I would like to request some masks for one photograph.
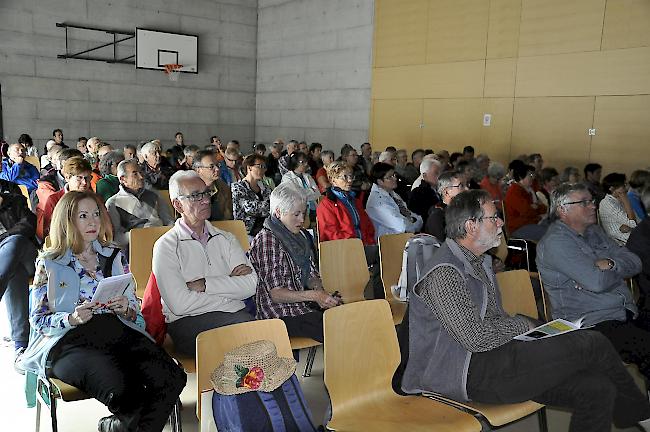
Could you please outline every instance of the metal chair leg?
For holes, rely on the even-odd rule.
[[[35,428],[35,432],[39,432],[40,430],[40,423],[41,407],[41,403],[39,398],[37,396],[36,401],[36,411]]]
[[[57,404],[56,399],[50,392],[50,409],[52,428],[52,432],[58,432],[57,416],[56,412],[56,408]]]
[[[182,432],[182,425],[181,420],[180,409],[181,403],[179,398],[174,405],[171,413],[170,414],[169,421],[172,432]]]
[[[305,377],[310,377],[312,368],[314,362],[317,349],[317,346],[312,346],[314,347],[310,347],[308,353],[304,371],[302,376]]]
[[[546,408],[544,407],[538,411],[538,418],[539,428],[540,432],[548,432],[547,418],[546,415]]]

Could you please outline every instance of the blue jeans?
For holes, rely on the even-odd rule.
[[[23,235],[11,235],[0,241],[0,300],[6,292],[5,301],[11,328],[11,339],[16,342],[27,342],[29,338],[29,278],[35,274],[34,265],[37,252],[35,244]]]

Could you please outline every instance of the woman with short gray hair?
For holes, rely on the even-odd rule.
[[[270,199],[271,215],[265,220],[263,229],[257,234],[251,245],[250,260],[258,276],[256,295],[257,319],[266,319],[279,318],[285,322],[289,336],[309,337],[318,341],[323,342],[323,309],[334,307],[341,303],[340,297],[330,294],[324,290],[316,265],[316,254],[313,237],[303,227],[307,205],[305,195],[291,183],[282,183],[272,191]],[[321,310],[312,308],[314,301]]]

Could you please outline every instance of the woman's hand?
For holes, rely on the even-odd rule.
[[[106,307],[116,314],[125,317],[127,316],[129,308],[129,304],[127,296],[119,296],[111,299],[106,303]]]
[[[97,302],[85,302],[82,304],[76,306],[74,312],[68,316],[68,322],[72,325],[76,326],[87,323],[93,316],[93,309],[97,306]]]

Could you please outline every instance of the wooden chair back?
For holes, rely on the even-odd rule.
[[[175,209],[172,204],[169,193],[169,190],[159,190],[157,191],[162,200],[162,203],[164,203],[168,206],[169,212],[169,214],[178,217],[177,213]]]
[[[129,264],[130,270],[136,282],[136,293],[138,297],[142,298],[149,278],[152,270],[152,259],[154,243],[172,227],[168,226],[162,226],[160,227],[134,228],[129,231]]]
[[[339,291],[345,304],[364,300],[364,291],[369,279],[369,274],[362,241],[356,238],[321,242],[319,254],[320,272],[324,288],[331,293]]]
[[[40,161],[38,157],[31,155],[26,155],[24,159],[27,162],[34,166],[40,171],[41,167],[40,165]]]
[[[393,393],[391,385],[392,377],[400,361],[400,353],[390,307],[386,300],[370,300],[351,304],[347,304],[326,310],[324,314],[324,381],[331,400],[333,417],[339,409],[345,409],[347,404],[353,404],[362,394],[364,398],[380,398],[382,394]]]
[[[19,188],[21,192],[26,198],[28,206],[29,209],[33,211],[32,204],[32,203],[29,192],[26,186],[24,185],[18,185]]]
[[[248,236],[244,222],[241,220],[225,220],[223,221],[211,221],[212,225],[217,228],[231,233],[235,236],[240,243],[244,251],[248,251],[250,247]]]
[[[379,250],[381,278],[384,288],[386,299],[393,299],[394,297],[391,292],[391,287],[398,283],[402,268],[402,262],[404,249],[407,242],[414,234],[412,233],[401,233],[399,234],[388,234],[384,235],[379,238]]]
[[[260,340],[270,340],[275,344],[279,357],[294,359],[286,327],[283,321],[279,319],[268,319],[236,324],[204,331],[197,336],[196,343],[197,399],[197,416],[200,421],[201,403],[201,392],[212,388],[210,376],[214,369],[222,363],[225,354],[235,348],[248,343]]]
[[[508,314],[513,315],[518,313],[532,318],[539,319],[539,316],[529,272],[523,269],[521,270],[515,270],[497,273],[496,278],[500,290],[503,307]]]
[[[499,245],[496,249],[495,256],[505,263],[506,259],[507,259],[508,251],[507,241],[505,236],[504,233],[501,237],[501,240]]]

